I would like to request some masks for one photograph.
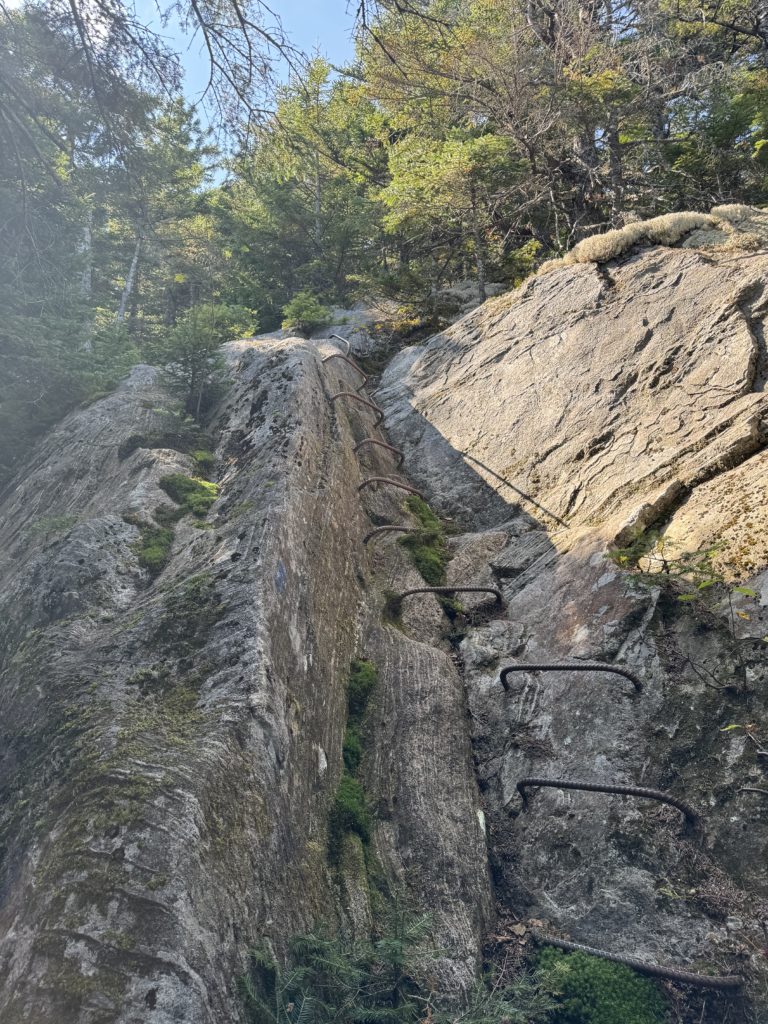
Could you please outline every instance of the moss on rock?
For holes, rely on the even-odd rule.
[[[159,480],[159,485],[172,500],[182,507],[185,511],[201,518],[205,516],[218,496],[218,485],[209,481],[194,477],[189,477],[181,473],[177,473],[164,476]]]

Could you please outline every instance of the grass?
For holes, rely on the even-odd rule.
[[[160,526],[140,526],[140,539],[134,546],[140,566],[148,570],[151,575],[158,575],[168,562],[174,535],[173,529],[168,526],[158,525]]]
[[[344,836],[350,833],[357,834],[366,848],[370,840],[371,828],[371,814],[364,789],[357,775],[363,752],[363,721],[369,700],[377,681],[377,670],[373,663],[364,659],[355,659],[351,662],[347,686],[347,719],[342,748],[344,767],[329,815],[329,859],[332,864],[338,864]]]
[[[666,1002],[656,984],[624,965],[610,962],[578,951],[566,953],[548,946],[538,956],[537,975],[543,979],[544,986],[556,999],[557,1005],[551,1018],[551,1024],[663,1024],[666,1018]]]
[[[418,521],[420,525],[418,532],[406,535],[399,540],[400,545],[408,551],[415,567],[429,586],[445,585],[446,567],[450,557],[445,540],[445,532],[443,524],[425,501],[417,496],[410,496],[405,503],[407,509]]]
[[[183,508],[185,513],[188,512],[200,518],[204,517],[218,497],[218,485],[209,481],[177,473],[164,476],[159,480],[159,485],[171,499]]]
[[[190,453],[193,459],[197,470],[197,474],[199,478],[209,479],[215,467],[215,457],[213,453],[206,449],[198,449]]]
[[[357,834],[366,847],[370,842],[372,825],[370,809],[362,783],[349,773],[345,771],[338,785],[329,817],[329,853],[332,864],[337,861],[342,841],[345,835],[349,833]]]

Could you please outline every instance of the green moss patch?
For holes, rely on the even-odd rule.
[[[205,516],[218,496],[218,484],[198,478],[189,477],[180,473],[163,476],[158,484],[171,499],[188,512],[201,518]]]
[[[134,546],[140,566],[148,570],[152,576],[158,575],[168,562],[174,535],[173,529],[167,526],[149,526],[139,525],[140,539]]]
[[[74,525],[78,522],[78,517],[74,515],[52,515],[39,518],[25,528],[25,533],[31,536],[38,536],[50,534],[62,534],[70,531]]]
[[[377,670],[373,663],[364,659],[354,659],[351,664],[347,688],[348,716],[353,719],[359,719],[365,712],[369,699],[377,680]]]
[[[542,980],[545,988],[556,998],[557,1006],[550,1019],[552,1024],[662,1024],[666,1019],[667,1004],[656,984],[624,965],[615,963],[577,951],[569,953],[547,946],[539,953],[537,975]]]
[[[406,508],[415,516],[424,530],[444,533],[444,528],[442,522],[430,507],[427,502],[423,499],[416,495],[411,495],[406,499],[405,504]]]
[[[191,454],[196,466],[198,477],[209,479],[212,474],[215,467],[215,457],[213,453],[206,449],[196,449]]]
[[[377,670],[373,663],[364,659],[354,659],[351,663],[347,686],[347,722],[343,742],[343,754],[344,768],[329,816],[329,860],[334,864],[338,864],[344,837],[350,833],[357,834],[366,847],[370,839],[371,827],[371,816],[363,786],[356,777],[363,754],[363,721],[369,700],[377,681]]]
[[[405,503],[408,510],[416,517],[421,527],[417,532],[406,535],[399,540],[400,545],[408,551],[415,567],[429,586],[442,586],[445,582],[446,566],[450,556],[445,541],[445,531],[442,523],[425,501],[417,496],[410,496]]]
[[[350,674],[347,684],[347,704],[348,716],[343,745],[343,758],[346,771],[353,775],[357,772],[362,755],[363,742],[362,733],[362,720],[366,710],[369,698],[377,681],[377,671],[372,662],[362,659],[356,659],[351,662]]]
[[[329,817],[329,848],[332,862],[336,863],[344,835],[351,832],[359,836],[365,846],[370,842],[372,824],[370,811],[364,789],[360,781],[348,773],[344,773],[339,783]]]

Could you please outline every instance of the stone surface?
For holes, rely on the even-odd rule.
[[[69,416],[47,436],[0,503],[0,1020],[5,1024],[229,1024],[243,1019],[236,986],[250,947],[265,940],[282,957],[290,937],[323,922],[360,938],[376,916],[373,886],[432,916],[437,959],[424,959],[421,979],[444,997],[467,989],[478,970],[487,934],[511,922],[524,942],[529,919],[590,944],[695,969],[745,973],[749,997],[726,1018],[733,1023],[761,1020],[766,1000],[764,924],[768,921],[768,832],[764,820],[768,738],[768,550],[765,545],[765,250],[697,247],[691,234],[679,248],[652,247],[610,263],[567,265],[488,302],[434,339],[393,358],[378,393],[389,433],[375,427],[372,410],[336,394],[360,383],[327,341],[271,337],[229,345],[232,385],[211,423],[220,496],[203,522],[184,515],[176,524],[167,564],[155,578],[139,565],[137,546],[157,507],[173,505],[159,483],[167,473],[194,473],[193,460],[169,442],[180,421],[154,370],[140,366],[115,394]],[[386,449],[353,447],[368,435],[390,440],[406,452],[405,472],[445,517],[449,532],[448,584],[498,587],[504,607],[467,595],[452,622],[431,594],[407,599],[393,619],[390,596],[424,584],[396,534],[361,544],[373,525],[414,522],[399,488],[359,485],[374,475],[406,480]],[[328,816],[341,772],[350,658],[372,659],[379,676],[364,719],[361,776],[374,815],[370,847],[348,834],[333,865],[328,856]],[[677,600],[687,583],[640,581],[605,556],[644,529],[658,530],[673,554],[718,543],[715,565],[727,582],[693,603]],[[647,801],[557,789],[534,790],[523,811],[515,783],[531,775],[641,784],[668,790],[701,811],[701,832],[685,831],[679,811]],[[521,672],[500,685],[504,665],[565,660],[613,661],[632,667],[645,681],[642,695],[617,675]],[[695,1020],[721,1024],[725,1012],[717,1001],[697,1006]],[[736,211],[749,230],[761,228],[760,215]]]
[[[242,1017],[237,988],[249,947],[267,940],[281,956],[290,937],[323,922],[361,932],[370,916],[358,849],[347,848],[339,883],[326,855],[328,812],[340,774],[349,664],[367,639],[381,654],[384,710],[372,712],[371,741],[379,751],[394,727],[402,754],[373,787],[396,787],[398,807],[388,817],[398,845],[376,839],[391,890],[403,886],[417,912],[431,911],[445,952],[437,974],[445,992],[468,987],[476,971],[491,898],[459,676],[443,682],[449,693],[434,746],[417,742],[435,708],[413,703],[410,670],[424,667],[424,699],[446,667],[432,648],[412,662],[419,643],[391,627],[362,628],[381,607],[381,589],[360,538],[378,517],[403,516],[403,492],[357,490],[365,474],[392,474],[392,455],[378,448],[358,460],[351,448],[372,429],[371,411],[329,395],[358,385],[354,372],[339,361],[319,363],[333,348],[287,338],[230,344],[233,384],[213,423],[219,496],[204,523],[185,516],[176,524],[168,564],[155,579],[139,566],[136,546],[157,505],[174,507],[158,483],[167,473],[194,473],[191,457],[157,444],[179,421],[152,369],[140,367],[114,395],[70,416],[46,438],[0,508],[3,543],[0,781],[0,1018],[4,1024],[231,1022]],[[397,546],[384,564],[416,586],[420,580]],[[434,623],[442,617],[430,598]]]
[[[739,1010],[752,1021],[768,1003],[762,937],[768,911],[768,833],[761,811],[765,798],[744,788],[768,788],[768,764],[759,751],[768,736],[766,651],[765,446],[766,437],[765,252],[654,247],[598,267],[588,263],[560,268],[482,306],[424,345],[402,351],[388,367],[377,394],[392,441],[405,451],[408,471],[433,504],[462,529],[449,570],[451,580],[494,581],[508,599],[504,618],[468,626],[460,648],[499,913],[513,920],[532,918],[581,942],[666,963],[748,974],[753,1008]],[[720,544],[713,563],[729,583],[746,583],[758,598],[717,587],[718,598],[685,603],[677,599],[691,584],[641,585],[607,558],[608,550],[649,529],[659,530],[671,555]],[[515,783],[526,776],[581,779],[664,788],[701,810],[702,834],[687,835],[679,813],[648,801],[557,789],[534,790],[523,812]],[[615,674],[515,673],[506,693],[498,680],[504,665],[573,660],[616,662],[632,667],[646,682],[641,696]],[[715,1004],[702,1019],[722,1020],[723,1007]]]
[[[419,349],[404,351],[388,368],[377,397],[387,408],[387,426],[407,454],[410,474],[426,486],[440,478],[444,507],[469,528],[488,527],[504,521],[516,505],[547,529],[611,523],[615,530],[664,518],[697,486],[759,451],[764,441],[766,357],[762,326],[767,255],[717,257],[697,251],[655,248],[630,257],[618,266],[575,265],[532,280],[513,293],[490,301]],[[487,485],[498,497],[477,503],[478,483]]]

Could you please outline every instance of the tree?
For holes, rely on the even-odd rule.
[[[386,258],[387,241],[382,230],[381,209],[375,197],[375,188],[387,181],[384,119],[358,83],[332,78],[328,64],[318,59],[311,62],[306,73],[279,90],[275,116],[256,131],[233,165],[238,179],[221,192],[219,212],[225,217],[222,227],[241,267],[238,300],[258,304],[266,300],[265,326],[279,325],[281,308],[297,291],[310,290],[329,300],[344,302],[351,296],[357,275]]]
[[[747,0],[727,6],[712,4],[713,22],[701,18],[700,5],[676,0],[637,0],[596,4],[582,0],[437,1],[426,3],[382,3],[367,12],[361,47],[368,88],[404,135],[425,133],[439,141],[455,131],[492,133],[510,141],[510,173],[493,195],[489,211],[511,251],[533,238],[549,251],[560,251],[587,233],[622,223],[626,211],[644,216],[672,209],[732,200],[761,201],[766,177],[754,153],[763,136],[761,107],[766,53],[760,20]]]
[[[322,304],[316,296],[306,290],[296,294],[293,298],[283,309],[284,318],[282,322],[283,329],[297,332],[309,338],[313,332],[329,324],[331,319],[330,310]]]
[[[189,309],[174,327],[165,333],[151,348],[153,358],[165,367],[171,386],[182,394],[186,410],[199,420],[206,398],[222,382],[223,364],[219,349],[225,341],[238,337],[250,336],[257,329],[253,312],[244,308],[217,304],[203,304]]]

